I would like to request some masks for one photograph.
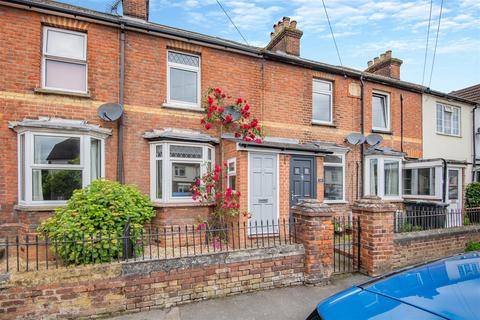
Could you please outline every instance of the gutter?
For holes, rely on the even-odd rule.
[[[447,166],[447,162],[444,158],[440,158],[440,159],[443,163],[443,170],[442,189],[442,202],[445,203],[446,201],[447,184],[448,174]]]

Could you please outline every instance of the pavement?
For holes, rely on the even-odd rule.
[[[232,296],[193,303],[167,309],[131,314],[110,318],[114,320],[217,320],[249,320],[272,319],[278,320],[287,319],[295,319],[304,320],[321,300],[335,293],[351,286],[365,281],[370,278],[364,275],[356,274],[352,275],[343,275],[333,279],[331,284],[326,286],[301,286],[282,288]]]

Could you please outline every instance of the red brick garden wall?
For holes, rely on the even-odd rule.
[[[201,300],[272,288],[302,284],[304,279],[304,254],[302,245],[290,245],[275,248],[247,250],[227,253],[219,253],[195,257],[164,260],[84,266],[39,272],[13,273],[0,279],[0,319],[55,317],[71,318],[84,317],[88,318],[130,312],[144,311],[156,308],[164,308]]]

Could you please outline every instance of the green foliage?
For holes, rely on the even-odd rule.
[[[471,208],[480,207],[480,182],[473,182],[466,187],[465,198],[465,207],[467,208]]]
[[[475,242],[471,241],[473,242],[469,242],[466,247],[465,251],[467,252],[472,251],[479,251],[480,249],[480,242]]]
[[[121,236],[126,224],[130,221],[131,236],[134,242],[138,239],[143,231],[143,225],[154,216],[154,210],[148,197],[142,194],[135,186],[127,185],[122,185],[117,182],[102,180],[95,180],[87,187],[74,191],[65,208],[58,208],[53,216],[42,223],[38,230],[42,237],[47,237],[52,249],[56,250],[65,263],[82,264],[106,262],[121,257],[122,253],[122,241],[115,239]],[[136,255],[144,249],[140,246],[135,246]],[[82,244],[84,238],[86,244]]]
[[[399,231],[400,233],[405,232],[412,232],[424,230],[423,229],[421,226],[410,224],[412,223],[406,223],[402,225],[401,225],[399,229]]]

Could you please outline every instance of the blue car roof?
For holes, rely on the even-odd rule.
[[[480,320],[480,252],[473,253],[456,256],[386,275],[347,290],[329,298],[318,305],[317,309],[325,320],[334,319],[455,319]]]

